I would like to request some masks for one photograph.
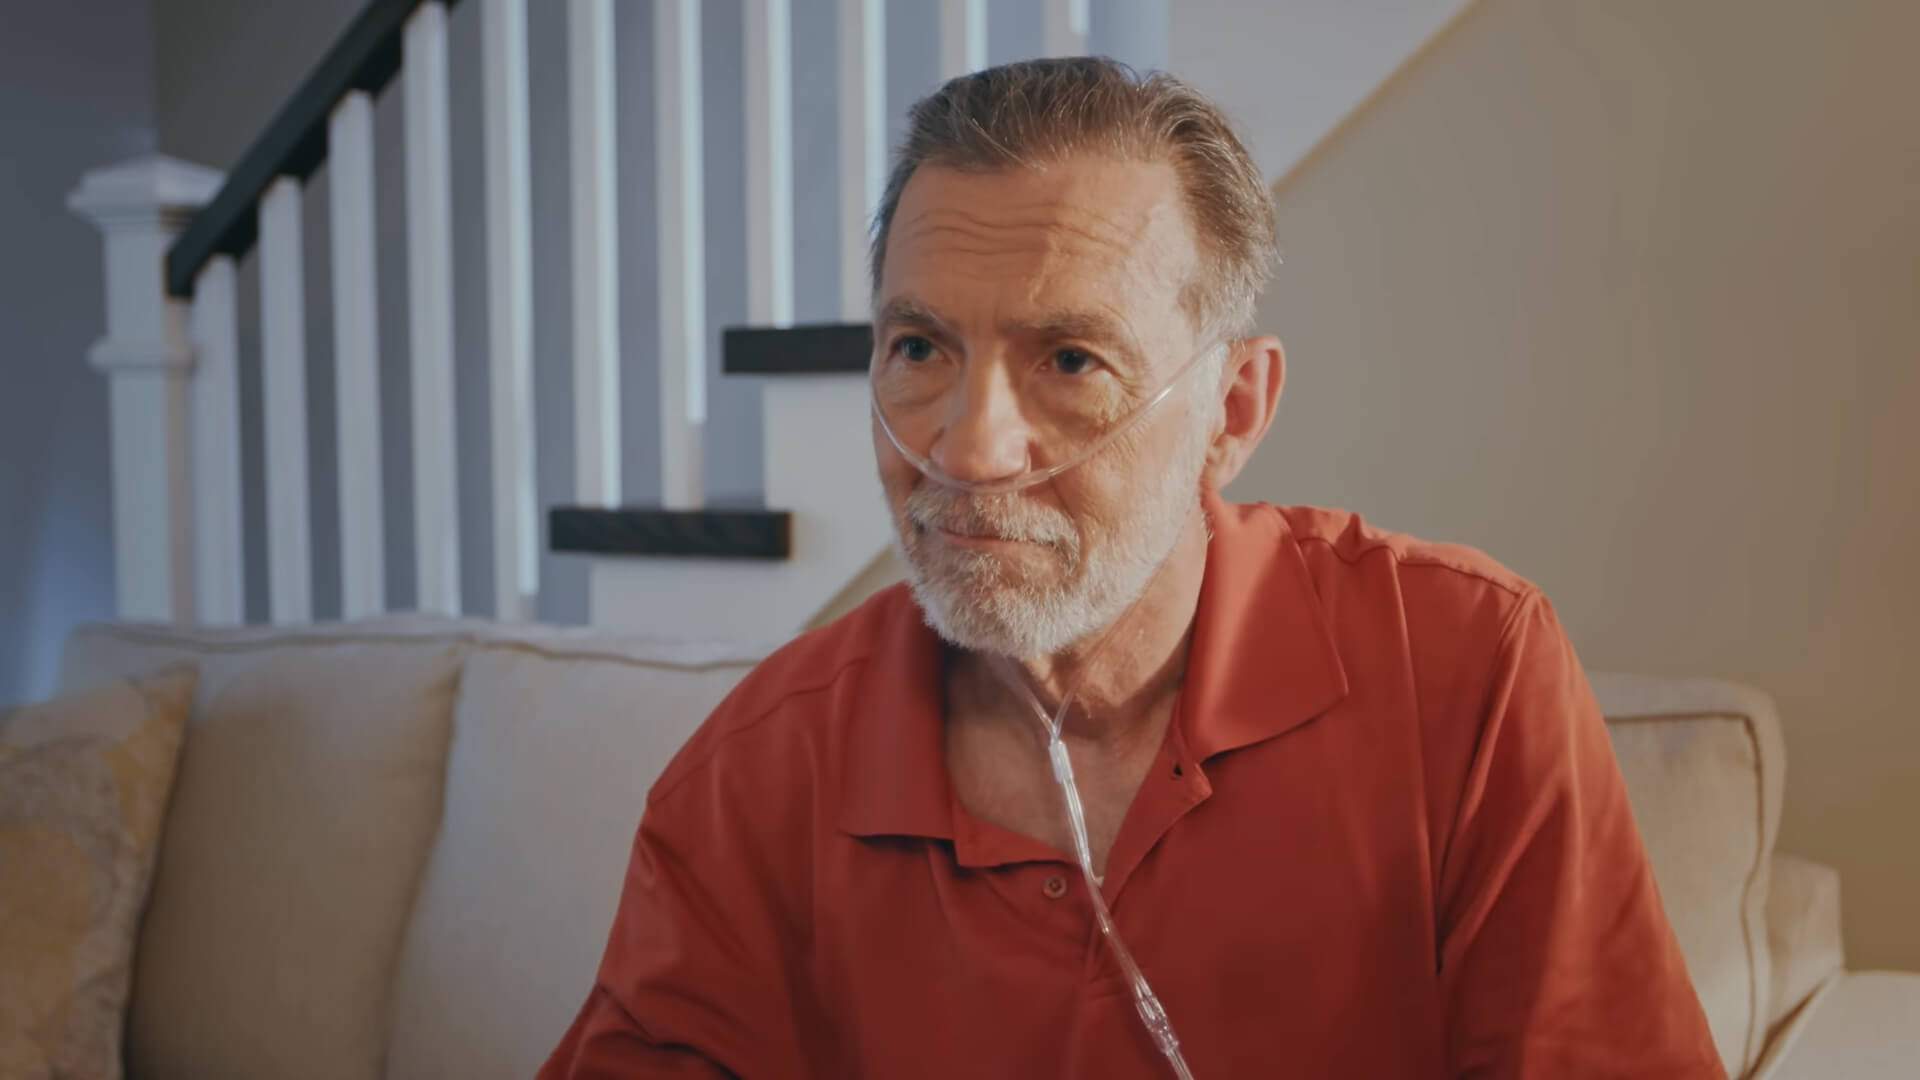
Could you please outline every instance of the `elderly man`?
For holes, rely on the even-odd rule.
[[[1279,341],[1246,334],[1274,252],[1272,209],[1261,177],[1217,108],[1179,81],[1080,58],[1008,65],[955,80],[917,106],[875,226],[873,400],[877,461],[910,579],[765,660],[714,713],[650,790],[611,939],[590,995],[543,1077],[1720,1077],[1713,1045],[1661,906],[1594,700],[1549,605],[1533,587],[1476,552],[1381,532],[1342,512],[1225,503],[1217,493],[1249,459],[1273,418],[1284,372]]]

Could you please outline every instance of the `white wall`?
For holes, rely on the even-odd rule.
[[[0,374],[0,623],[0,704],[41,697],[50,691],[59,648],[72,623],[112,616],[114,598],[109,516],[106,380],[87,365],[86,352],[105,329],[100,237],[93,227],[65,210],[64,200],[84,170],[153,149],[154,142],[149,0],[0,0]]]
[[[1233,492],[1237,497],[1347,505],[1386,526],[1483,547],[1546,588],[1589,667],[1732,677],[1773,693],[1781,703],[1789,753],[1782,846],[1841,869],[1849,960],[1860,966],[1920,967],[1920,691],[1911,674],[1920,645],[1920,159],[1919,5],[1875,0],[1688,0],[1480,0],[1447,35],[1277,191],[1286,259],[1261,316],[1287,342],[1291,373],[1275,430]]]
[[[1175,0],[1167,29],[1169,67],[1223,106],[1241,129],[1265,175],[1274,179],[1290,168],[1471,0]]]

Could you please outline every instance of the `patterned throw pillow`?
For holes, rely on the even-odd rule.
[[[0,710],[0,1077],[120,1078],[121,1042],[136,932],[149,885],[165,808],[194,693],[196,670],[189,665],[15,709]]]

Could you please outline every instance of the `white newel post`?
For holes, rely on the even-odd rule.
[[[189,304],[166,295],[163,257],[176,232],[216,193],[224,177],[216,171],[155,153],[87,172],[68,199],[68,208],[100,228],[105,244],[106,335],[90,349],[89,360],[109,381],[113,514],[117,608],[121,618],[190,622],[195,620],[189,395],[194,359],[189,333]]]

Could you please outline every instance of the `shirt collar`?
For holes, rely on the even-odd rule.
[[[1266,504],[1230,504],[1211,492],[1204,503],[1212,532],[1178,713],[1188,747],[1198,761],[1277,736],[1321,715],[1348,694],[1348,682],[1308,569],[1282,512]],[[904,586],[895,586],[880,624],[884,637],[868,661],[865,696],[845,729],[840,824],[845,831],[858,836],[905,835],[953,839],[952,789],[944,752],[944,648]]]
[[[1205,507],[1213,534],[1196,614],[1180,711],[1190,749],[1199,760],[1280,735],[1317,717],[1347,696],[1347,678],[1306,562],[1281,510],[1266,504],[1231,504],[1209,491]]]

